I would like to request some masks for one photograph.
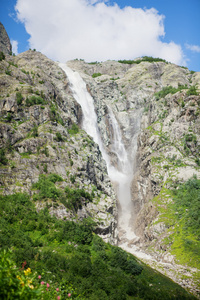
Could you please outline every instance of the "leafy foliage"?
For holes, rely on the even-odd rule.
[[[141,59],[133,60],[118,60],[118,62],[125,64],[138,64],[145,61],[150,62],[163,62],[167,63],[166,60],[159,58],[155,58],[147,56],[143,56]]]
[[[177,93],[177,92],[188,88],[187,85],[179,85],[178,88],[175,88],[171,86],[164,87],[161,91],[155,93],[154,95],[156,99],[157,100],[158,100],[165,97],[166,95],[170,93],[173,94]]]
[[[199,95],[199,93],[197,91],[196,86],[191,86],[187,92],[188,97],[190,95]]]
[[[195,176],[184,183],[175,184],[173,190],[162,188],[160,194],[153,199],[159,211],[159,217],[158,222],[163,222],[166,227],[166,235],[168,236],[163,239],[163,243],[169,246],[170,244],[170,250],[172,254],[176,257],[178,263],[196,268],[200,267],[200,217],[199,219],[200,211],[200,181]],[[172,201],[167,201],[166,205],[163,207],[163,199],[167,200],[168,196]]]
[[[64,140],[60,132],[56,132],[56,135],[55,140],[59,142],[64,141]]]
[[[29,106],[37,105],[41,105],[39,104],[45,105],[46,103],[46,102],[42,97],[33,95],[34,96],[31,96],[27,98],[26,99],[26,106],[31,107]]]
[[[3,52],[1,50],[0,55],[0,61],[4,60],[5,58],[5,56]]]
[[[98,77],[102,75],[101,73],[93,73],[92,78],[94,78]]]
[[[20,92],[16,92],[16,100],[18,105],[21,105],[23,100],[23,97],[21,93]]]
[[[159,273],[152,270],[140,262],[134,257],[115,246],[103,242],[94,232],[95,228],[92,220],[86,219],[81,222],[63,221],[49,215],[47,208],[37,212],[29,196],[25,194],[16,194],[8,196],[0,196],[0,249],[7,249],[12,247],[13,252],[7,256],[3,250],[0,255],[0,275],[1,299],[8,299],[7,294],[12,299],[57,299],[60,294],[62,299],[105,299],[109,300],[124,299],[161,299],[165,300],[172,299],[196,299],[179,286]],[[44,189],[45,178],[49,185],[63,179],[55,174],[49,176],[42,176],[37,185]]]
[[[90,202],[92,202],[93,198],[93,196],[89,193],[87,192],[83,189],[72,189],[68,187],[66,187],[65,190],[65,198],[61,200],[65,206],[71,209],[73,209],[76,211],[80,208],[82,208],[83,202],[84,199],[85,203]]]
[[[68,133],[72,135],[74,135],[78,133],[79,132],[79,128],[77,124],[73,123],[70,129],[68,129]]]
[[[49,176],[47,175],[41,174],[37,183],[33,184],[33,188],[35,188],[39,190],[39,193],[34,195],[34,200],[50,199],[54,200],[59,199],[59,198],[62,194],[62,191],[58,189],[55,185],[55,182],[58,181],[63,181],[63,180],[59,175],[55,174],[50,174]]]
[[[193,178],[189,180],[186,183],[179,186],[179,189],[174,191],[174,195],[175,203],[174,205],[175,209],[178,213],[177,215],[178,219],[184,219],[184,228],[187,232],[187,230],[191,230],[197,237],[200,241],[200,180],[196,179],[197,178]]]
[[[3,164],[1,165],[6,165],[8,161],[7,157],[6,159],[6,154],[5,149],[1,148],[3,149],[0,149],[0,165]]]

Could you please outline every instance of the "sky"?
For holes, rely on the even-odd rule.
[[[163,58],[170,62],[183,66],[185,66],[194,71],[200,71],[200,0],[84,0],[0,0],[0,20],[3,24],[12,42],[13,51],[16,55],[29,49],[36,49],[55,61],[65,62],[72,59],[83,59],[88,62],[97,61],[129,59],[133,59],[143,56],[150,56]]]

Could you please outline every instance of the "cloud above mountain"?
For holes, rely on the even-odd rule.
[[[120,8],[117,4],[109,6],[108,1],[86,0],[59,0],[55,1],[43,0],[18,0],[16,5],[17,19],[24,23],[26,30],[30,35],[29,43],[31,48],[35,48],[54,60],[65,61],[77,58],[81,58],[87,61],[104,61],[108,59],[116,60],[121,59],[131,59],[145,55],[160,57],[177,64],[184,64],[184,57],[181,46],[173,42],[167,43],[163,42],[163,38],[165,34],[164,25],[164,16],[159,14],[154,8],[150,9],[138,9],[130,7]]]

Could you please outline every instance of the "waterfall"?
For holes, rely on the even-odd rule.
[[[93,139],[99,146],[100,150],[105,161],[106,161],[108,174],[112,182],[117,185],[117,195],[121,207],[120,211],[119,226],[120,236],[121,242],[120,247],[138,256],[138,251],[133,244],[131,251],[127,248],[127,244],[132,242],[134,243],[138,238],[131,229],[129,225],[129,221],[131,216],[131,183],[133,176],[133,170],[132,161],[129,157],[124,145],[118,123],[111,109],[108,106],[108,114],[113,134],[113,138],[111,147],[111,151],[117,156],[117,165],[113,166],[104,146],[97,125],[97,117],[94,106],[93,99],[87,90],[86,84],[81,77],[78,72],[74,71],[65,64],[59,63],[59,65],[65,72],[71,84],[71,89],[76,100],[82,106],[83,116],[83,122],[82,127]]]
[[[71,84],[71,89],[73,93],[73,95],[76,100],[81,106],[83,114],[83,122],[82,127],[87,133],[89,135],[93,138],[94,142],[97,143],[104,159],[106,161],[107,167],[110,163],[109,157],[107,154],[103,145],[102,141],[97,125],[97,115],[96,115],[94,106],[93,99],[87,90],[86,85],[82,78],[81,77],[78,72],[75,72],[65,64],[61,63],[59,63],[59,65],[65,72]]]

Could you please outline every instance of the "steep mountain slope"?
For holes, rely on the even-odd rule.
[[[0,186],[1,194],[5,196],[19,192],[26,192],[33,201],[39,213],[47,210],[61,220],[59,225],[64,231],[65,226],[62,220],[73,220],[78,223],[86,218],[96,223],[94,231],[110,243],[119,245],[131,252],[135,245],[142,251],[152,255],[155,259],[148,262],[194,293],[198,295],[199,244],[197,223],[188,226],[188,202],[180,204],[186,214],[171,205],[180,198],[179,191],[185,195],[192,189],[197,200],[198,198],[200,171],[200,159],[199,155],[200,143],[199,131],[200,127],[199,106],[200,74],[161,60],[154,61],[148,58],[119,62],[112,61],[88,64],[83,61],[71,61],[66,64],[79,73],[86,83],[88,92],[93,96],[99,130],[104,146],[115,169],[120,171],[120,159],[115,150],[121,139],[127,152],[128,162],[131,169],[131,203],[129,203],[129,229],[137,234],[137,238],[128,238],[121,225],[123,217],[123,204],[127,200],[119,195],[118,183],[109,181],[106,165],[98,146],[81,128],[83,120],[82,110],[72,94],[69,80],[57,63],[53,62],[40,53],[30,50],[15,57],[7,56],[0,61]],[[110,258],[111,249],[92,241],[92,232],[87,247],[81,244],[80,248],[91,263],[98,260],[102,268],[108,268],[108,277],[110,270],[106,263]],[[42,247],[39,251],[43,251],[43,244],[59,252],[65,244],[55,246],[58,240],[52,244],[53,224],[46,237],[41,237],[44,233],[32,233],[34,247]],[[152,287],[151,294],[156,289],[160,298],[157,279],[155,285],[144,276],[137,281],[145,289],[144,283]],[[127,262],[130,258],[121,252],[116,259],[124,272],[123,261],[120,257],[125,255]],[[27,221],[16,219],[14,210],[12,221],[19,230],[20,224]],[[37,227],[38,220],[33,218],[24,230]],[[12,202],[16,199],[2,197],[2,204]],[[176,293],[174,285],[172,299],[178,299],[179,289]],[[187,264],[181,269],[182,275],[172,269],[178,270],[178,259],[181,266]],[[116,135],[115,120],[120,134],[120,139]],[[198,210],[199,206],[195,203],[191,211]],[[8,211],[2,213],[7,223]],[[166,264],[162,271],[158,261]],[[75,250],[70,249],[68,256],[73,256]],[[178,234],[181,238],[176,245]],[[94,271],[92,267],[88,274]],[[142,297],[142,292],[136,296]],[[88,228],[83,224],[81,228]],[[111,295],[106,299],[113,299]],[[194,175],[193,179],[185,184]],[[136,295],[134,290],[131,295]],[[100,253],[96,254],[97,248]]]
[[[4,54],[8,54],[12,53],[12,47],[10,41],[10,40],[6,31],[2,23],[0,21],[0,52],[3,52]]]
[[[147,61],[141,59],[130,64],[111,61],[103,63],[97,63],[87,64],[82,61],[67,62],[71,68],[78,71],[87,83],[88,90],[93,97],[98,117],[98,124],[105,144],[114,164],[117,164],[117,159],[112,151],[113,137],[113,129],[110,125],[108,109],[111,108],[120,126],[124,143],[129,154],[130,163],[134,171],[132,183],[132,209],[130,225],[140,239],[129,240],[119,231],[119,245],[125,246],[128,251],[132,251],[135,243],[165,265],[161,264],[163,271],[183,285],[199,291],[198,283],[199,279],[196,268],[199,269],[199,241],[197,232],[198,224],[198,216],[192,216],[192,211],[199,211],[198,189],[200,176],[200,126],[199,108],[200,102],[200,74],[192,72],[185,68],[161,61]],[[175,203],[174,189],[185,188],[184,183],[193,177],[192,182],[196,187],[196,202],[192,208],[185,207],[186,211],[191,211],[191,213],[183,216],[177,212],[177,207],[171,207],[171,203]],[[186,226],[189,218],[195,221],[196,231]],[[186,266],[178,272],[179,267],[176,262]],[[189,266],[191,273],[187,273]],[[135,145],[137,139],[137,151]],[[149,261],[152,265],[156,263]],[[181,237],[178,243],[178,236]]]
[[[97,146],[85,132],[79,129],[78,125],[81,121],[81,110],[79,105],[72,97],[67,79],[61,69],[54,63],[41,54],[31,50],[14,57],[8,57],[1,62],[1,72],[0,76],[1,94],[0,104],[1,118],[0,126],[1,148],[1,193],[8,194],[21,191],[33,195],[32,185],[37,182],[40,174],[57,173],[64,179],[60,187],[64,189],[67,185],[72,189],[79,188],[93,194],[94,202],[88,202],[83,196],[81,204],[73,210],[66,208],[64,204],[48,201],[51,213],[63,218],[74,218],[74,212],[81,219],[87,216],[94,218],[99,225],[97,231],[111,242],[115,242],[116,216],[116,198],[107,174],[105,163]],[[47,205],[39,200],[36,204],[39,209]]]

